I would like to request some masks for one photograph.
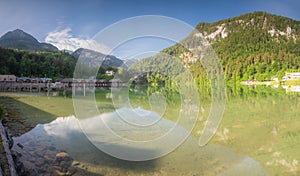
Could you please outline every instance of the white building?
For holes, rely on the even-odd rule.
[[[115,72],[113,70],[109,70],[104,73],[108,76],[114,76]]]
[[[290,73],[286,73],[285,76],[284,75],[282,79],[285,81],[288,80],[293,80],[300,79],[300,72],[293,72],[295,73],[292,72]]]

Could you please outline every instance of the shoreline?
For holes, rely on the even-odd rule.
[[[19,162],[13,159],[17,159],[16,158],[11,150],[13,143],[12,137],[9,135],[9,131],[7,127],[5,117],[3,118],[1,118],[0,124],[0,128],[1,140],[5,155],[3,157],[4,153],[1,157],[6,158],[6,161],[5,161],[0,165],[4,167],[4,171],[3,171],[1,166],[0,170],[0,175],[6,175],[17,176],[17,173],[15,163],[17,163]]]
[[[300,82],[288,81],[283,81],[279,82],[273,81],[241,81],[243,82],[239,82],[239,84],[247,86],[268,86],[277,85],[296,86],[300,85]]]

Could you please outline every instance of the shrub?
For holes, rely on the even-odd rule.
[[[2,118],[4,114],[4,108],[0,106],[0,118]]]

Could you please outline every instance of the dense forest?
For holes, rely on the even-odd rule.
[[[48,77],[52,78],[65,77],[72,77],[77,60],[72,56],[67,53],[62,52],[58,51],[22,51],[10,49],[6,49],[0,48],[0,74],[13,74],[17,76],[40,77]]]
[[[255,12],[228,19],[213,23],[199,23],[196,28],[189,36],[181,42],[190,43],[197,39],[197,34],[202,33],[204,38],[210,43],[220,60],[227,82],[231,83],[248,80],[269,80],[273,77],[278,77],[279,81],[286,72],[290,72],[300,71],[300,22],[291,19],[262,12]],[[195,62],[190,62],[185,60],[180,57],[183,53],[189,53],[189,50],[179,43],[171,47],[164,49],[162,52],[181,60],[186,64],[193,75],[197,83],[201,85],[207,78],[205,70],[199,60]],[[148,58],[141,64],[136,66],[150,67],[153,59]]]
[[[224,68],[224,71],[228,80],[249,80],[253,79],[262,80],[270,80],[272,76],[277,76],[280,80],[287,71],[300,71],[300,22],[291,19],[260,12],[244,15],[243,16],[219,22],[219,23],[226,23],[230,32],[229,36],[218,42],[214,42],[212,46],[218,55]],[[240,20],[244,20],[243,25],[235,22]],[[196,27],[201,31],[201,24]],[[250,25],[246,26],[247,20]],[[275,33],[272,35],[272,30]]]
[[[26,77],[48,77],[54,80],[57,78],[69,78],[73,77],[74,71],[77,61],[75,57],[65,52],[61,51],[24,51],[13,49],[5,49],[0,47],[0,74],[13,74],[19,77],[25,76]],[[98,70],[97,78],[109,80],[113,78],[113,76],[109,76],[105,75],[106,70],[110,70],[117,71],[117,68],[109,67],[103,67],[97,68],[99,67],[91,68]],[[92,69],[88,66],[85,66],[86,69]]]

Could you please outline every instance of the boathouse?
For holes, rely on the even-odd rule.
[[[16,76],[14,75],[0,75],[0,82],[16,82]]]

